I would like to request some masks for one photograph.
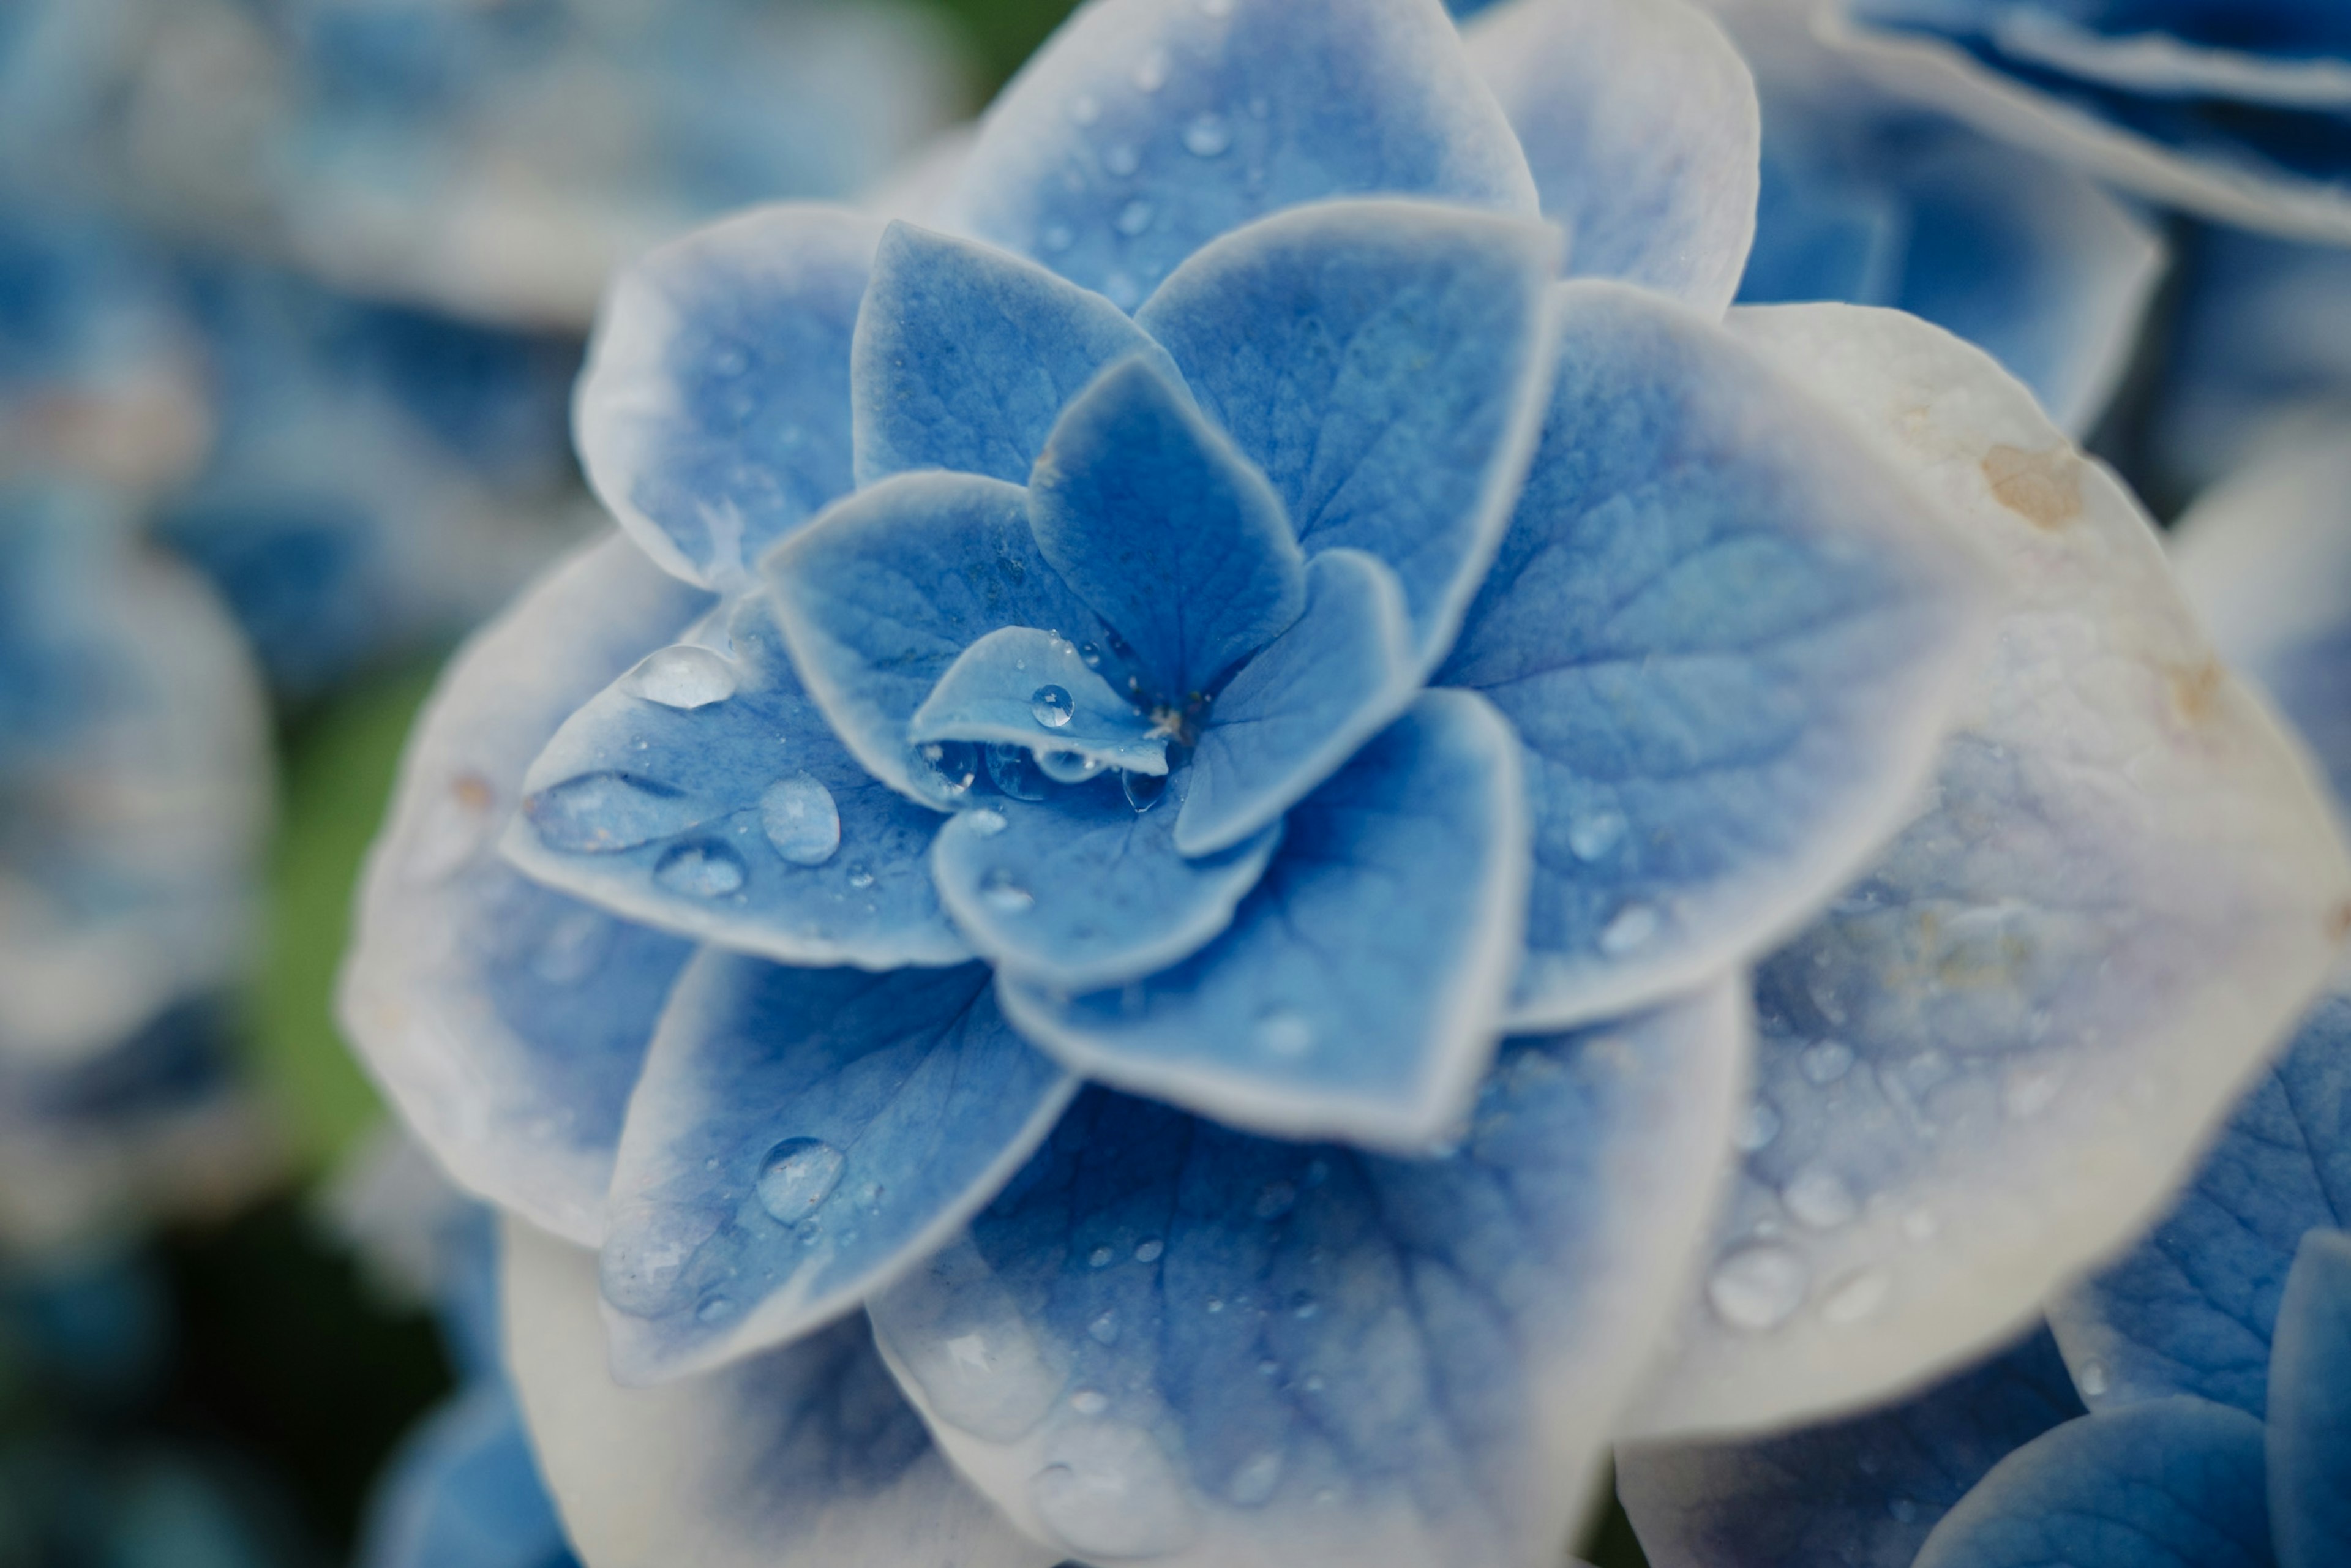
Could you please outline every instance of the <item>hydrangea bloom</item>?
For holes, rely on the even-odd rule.
[[[1823,7],[1823,28],[1855,60],[1884,83],[1969,117],[1990,132],[2062,159],[2160,201],[2226,222],[2287,235],[2343,244],[2351,235],[2351,16],[2330,0],[1834,0]]]
[[[512,1211],[507,1279],[515,1377],[574,1541],[590,1563],[878,1562],[1548,1562],[1663,1330],[1682,1353],[1635,1418],[1656,1431],[1763,1421],[1888,1390],[2002,1336],[2063,1272],[2122,1238],[2319,979],[2351,876],[2299,758],[2200,643],[2138,512],[1988,359],[1909,317],[1841,307],[1723,313],[1746,264],[1757,126],[1745,68],[1703,15],[1680,5],[1518,0],[1457,35],[1437,0],[1110,0],[1081,13],[995,108],[938,207],[898,225],[806,205],[748,213],[653,255],[615,286],[578,403],[582,455],[624,530],[537,587],[454,666],[417,736],[365,895],[344,1016],[390,1092],[455,1176]],[[1775,1125],[1734,1125],[1755,998]],[[1737,1138],[1742,1181],[1715,1236],[1716,1179]]]

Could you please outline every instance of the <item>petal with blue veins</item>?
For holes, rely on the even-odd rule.
[[[1146,360],[1132,360],[1108,371],[1069,408],[1054,429],[1030,482],[1031,516],[1038,549],[1068,585],[1130,649],[1147,699],[1179,711],[1211,691],[1220,677],[1289,626],[1303,608],[1305,564],[1280,503],[1261,474],[1193,408],[1188,397]]]
[[[1617,1452],[1617,1489],[1651,1568],[1779,1568],[1832,1563],[1843,1568],[1910,1568],[1920,1546],[1943,1515],[2010,1452],[2085,1412],[2055,1344],[2045,1330],[2038,1329],[2024,1343],[1895,1405],[1823,1425],[1736,1443],[1628,1446]]]
[[[1424,668],[1437,662],[1491,559],[1538,435],[1553,340],[1546,330],[1546,289],[1556,267],[1558,236],[1537,224],[1421,203],[1348,201],[1280,215],[1221,240],[1187,262],[1137,316],[1172,354],[1201,406],[1270,479],[1303,549],[1358,548],[1388,564],[1403,586]]]
[[[338,1013],[342,1025],[411,1127],[460,1185],[564,1236],[591,1244],[601,1235],[603,1202],[627,1101],[671,985],[691,945],[530,881],[496,852],[499,827],[521,799],[524,769],[569,714],[707,611],[710,597],[655,570],[631,541],[614,535],[572,557],[475,638],[452,664],[411,739],[387,828],[371,858],[360,895],[354,945],[341,980]]]
[[[378,1486],[357,1558],[359,1568],[555,1568],[570,1562],[569,1549],[538,1469],[514,1395],[500,1377],[472,1385],[434,1412],[402,1444]]]
[[[1573,239],[1569,270],[1574,276],[1614,278],[1667,294],[1713,315],[1726,309],[1737,290],[1755,228],[1761,122],[1754,81],[1718,22],[1687,0],[1517,0],[1487,11],[1463,31],[1469,58],[1498,96],[1525,152],[1545,216],[1565,226]]]
[[[900,223],[884,233],[858,320],[852,363],[857,479],[866,486],[898,473],[937,468],[1024,483],[1062,410],[1111,363],[1140,355],[1172,371],[1163,350],[1109,302],[1035,265],[998,250]]]
[[[543,1471],[575,1549],[601,1568],[1052,1568],[1061,1556],[1022,1538],[949,1468],[880,1362],[861,1313],[785,1347],[694,1377],[644,1389],[620,1387],[608,1374],[594,1254],[508,1222],[504,1234],[504,1301],[512,1371]]]
[[[2314,1232],[2303,1240],[2280,1307],[2270,1373],[2270,1413],[2266,1428],[2269,1503],[2279,1568],[2320,1568],[2351,1560],[2351,1235],[2334,1229]]]
[[[1081,758],[1095,767],[1156,775],[1166,774],[1166,736],[1142,710],[1109,685],[1073,643],[1053,633],[1029,628],[1004,628],[979,639],[956,659],[910,722],[909,737],[917,744],[953,741],[1005,746]]]
[[[1803,932],[1759,966],[1757,1094],[1704,1284],[1684,1307],[1680,1354],[1631,1421],[1648,1433],[1759,1428],[1880,1399],[2011,1335],[2051,1295],[2149,1224],[2329,972],[2351,912],[2351,863],[2305,760],[2259,701],[2223,671],[2170,575],[2155,528],[2116,479],[2075,452],[2019,385],[1978,350],[1896,312],[1816,305],[1734,311],[1732,326],[1792,377],[1830,399],[2009,568],[2012,587],[1989,654],[1971,674],[1933,779],[1900,833]]]
[[[985,966],[871,972],[790,967],[706,948],[682,975],[631,1103],[613,1180],[601,1271],[616,1375],[631,1384],[670,1379],[793,1340],[842,1314],[950,1237],[1033,1152],[1075,1092],[1076,1081],[1014,1033],[997,1010]]]
[[[2263,1500],[2262,1433],[2259,1423],[2239,1410],[2178,1397],[2082,1418],[2059,1427],[2006,1458],[1938,1526],[1917,1556],[1915,1568],[2038,1568],[2055,1563],[2096,1563],[2101,1568],[2272,1568],[2270,1535]]]
[[[1316,556],[1308,565],[1305,607],[1299,620],[1241,671],[1215,700],[1195,750],[1193,779],[1176,832],[1178,851],[1193,855],[1217,852],[1271,823],[1345,763],[1363,743],[1400,714],[1419,690],[1418,664],[1401,590],[1384,565],[1361,551],[1333,548]]]
[[[971,946],[1011,974],[1061,991],[1122,984],[1183,960],[1225,930],[1240,901],[1257,883],[1281,832],[1277,823],[1218,854],[1187,859],[1174,845],[1176,827],[1190,780],[1189,769],[1178,769],[1157,794],[1144,794],[1106,773],[1049,790],[1041,800],[999,798],[957,816],[941,831],[931,858],[939,896]]]
[[[786,205],[755,210],[703,229],[656,251],[620,274],[603,308],[575,400],[575,434],[590,483],[623,528],[664,569],[693,583],[727,590],[744,583],[762,551],[852,488],[851,347],[882,221],[864,214],[820,206]]]
[[[1087,1077],[1176,1103],[1236,1127],[1287,1137],[1325,1136],[1410,1153],[1458,1134],[1499,1037],[1524,920],[1528,832],[1515,737],[1489,705],[1461,692],[1430,692],[1284,818],[1280,848],[1224,934],[1186,961],[1119,989],[1065,997],[1014,977],[999,982],[1008,1011],[1028,1033]]]
[[[1194,251],[1221,235],[1288,206],[1348,196],[1395,193],[1532,216],[1537,202],[1525,161],[1502,113],[1468,63],[1438,0],[1110,0],[1083,9],[1035,57],[989,112],[966,170],[954,220],[963,231],[1034,259],[1130,310]]]
[[[1843,882],[1906,817],[1985,618],[1988,575],[1945,516],[1823,408],[1712,323],[1621,284],[1561,285],[1561,355],[1541,447],[1492,572],[1437,682],[1481,692],[1510,719],[1523,740],[1536,861],[1517,1017],[1528,1026],[1561,1026],[1666,996],[1765,947]]]
[[[925,864],[940,817],[872,778],[841,745],[793,671],[764,595],[743,595],[692,637],[655,652],[568,718],[526,773],[521,810],[502,841],[509,859],[538,880],[647,925],[786,962],[886,968],[907,964],[952,964],[969,956],[936,904]]]
[[[2049,1315],[2093,1408],[2188,1393],[2264,1416],[2271,1377],[2273,1335],[2298,1246],[2311,1230],[2351,1228],[2351,998],[2338,989],[2306,1016],[2287,1051],[2258,1078],[2189,1183],[2151,1232],[2133,1249],[2051,1302]]]
[[[1738,1076],[1743,1022],[1735,989],[1721,986],[1676,1007],[1580,1034],[1514,1040],[1506,1046],[1458,1149],[1444,1157],[1386,1159],[1344,1146],[1257,1140],[1157,1103],[1088,1090],[1037,1157],[958,1241],[870,1305],[883,1354],[962,1473],[1029,1533],[1088,1562],[1147,1558],[1173,1568],[1263,1568],[1326,1562],[1375,1568],[1529,1568],[1559,1562],[1603,1458],[1613,1416],[1642,1368],[1713,1193]]]
[[[841,741],[869,773],[916,800],[944,810],[958,803],[963,775],[943,778],[910,743],[907,727],[938,682],[974,643],[1007,626],[1058,632],[1101,655],[1110,638],[1036,549],[1024,489],[974,476],[925,473],[900,476],[849,498],[762,563],[777,618],[799,675]]]

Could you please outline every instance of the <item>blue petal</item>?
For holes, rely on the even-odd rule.
[[[532,877],[651,925],[793,963],[887,968],[906,964],[951,964],[969,956],[935,903],[924,862],[939,818],[872,778],[840,744],[791,668],[764,595],[735,600],[724,623],[652,654],[569,718],[529,768],[521,811],[502,842],[506,854]]]
[[[1166,737],[1138,707],[1109,685],[1073,643],[1050,632],[1027,628],[1004,628],[974,642],[948,670],[908,725],[914,742],[959,741],[1003,746],[1082,758],[1097,767],[1165,776]]]
[[[1535,834],[1535,871],[1519,1014],[1553,1026],[1640,1003],[1754,952],[1840,883],[1909,809],[1982,607],[1981,571],[1959,552],[1929,504],[1740,346],[1698,319],[1616,284],[1562,285],[1562,353],[1542,446],[1492,573],[1437,681],[1484,692],[1516,726],[1523,742]]]
[[[1329,1136],[1412,1152],[1457,1131],[1490,1060],[1519,958],[1527,874],[1527,830],[1514,737],[1489,706],[1463,693],[1430,693],[1285,818],[1280,849],[1222,936],[1183,964],[1119,990],[1063,998],[1033,983],[1002,982],[1006,1008],[1025,1030],[1088,1077],[1176,1102],[1229,1124],[1280,1136]]]
[[[1084,649],[1110,640],[1039,552],[1029,522],[1027,493],[1003,482],[967,476],[920,474],[894,477],[842,502],[762,562],[777,616],[800,678],[842,743],[869,773],[913,799],[944,810],[960,799],[961,772],[944,778],[909,743],[908,726],[938,681],[973,643],[1005,626],[1044,629],[1077,639]]]
[[[618,1387],[608,1375],[594,1255],[509,1224],[505,1234],[505,1299],[514,1375],[546,1479],[582,1560],[608,1568],[1051,1568],[1061,1556],[1022,1539],[948,1467],[881,1364],[862,1313],[787,1346],[700,1376],[641,1390]]]
[[[1201,405],[1270,477],[1304,549],[1358,548],[1387,563],[1402,582],[1425,666],[1439,658],[1499,538],[1539,430],[1552,340],[1543,329],[1545,285],[1554,271],[1558,237],[1537,225],[1422,204],[1334,203],[1266,221],[1210,247],[1172,277],[1137,318],[1172,353]]]
[[[1471,71],[1447,18],[1434,0],[1109,0],[1084,9],[1046,46],[989,113],[965,173],[958,226],[1043,264],[1129,310],[1185,258],[1211,239],[1281,208],[1337,196],[1400,193],[1531,216],[1537,204],[1524,159],[1500,111]]]
[[[684,971],[655,1039],[622,1135],[601,1268],[617,1376],[638,1383],[682,1375],[797,1338],[845,1312],[936,1247],[990,1198],[1044,1138],[1075,1092],[1076,1082],[1022,1041],[998,1014],[984,966],[889,972],[793,968],[707,949]]]
[[[1760,119],[1754,80],[1718,22],[1685,0],[1520,0],[1464,30],[1469,58],[1498,96],[1527,157],[1545,216],[1564,225],[1574,240],[1568,270],[1575,276],[1614,278],[1672,296],[1703,311],[1719,315],[1735,294],[1756,225]]]
[[[1190,780],[1189,769],[1178,769],[1159,797],[1134,795],[1107,774],[1073,787],[1050,789],[1040,802],[1005,798],[955,817],[939,834],[931,860],[940,898],[973,947],[1012,973],[1059,990],[1113,985],[1161,969],[1194,953],[1225,929],[1242,897],[1257,883],[1281,832],[1274,826],[1217,855],[1187,859],[1174,847],[1175,828]]]
[[[871,1304],[878,1343],[963,1473],[1026,1531],[1089,1562],[1145,1557],[1174,1568],[1344,1563],[1368,1568],[1517,1568],[1556,1560],[1622,1400],[1640,1374],[1712,1188],[1741,1030],[1735,995],[1719,988],[1697,1002],[1583,1035],[1516,1040],[1507,1047],[1458,1152],[1444,1159],[1389,1160],[1348,1148],[1254,1139],[1155,1103],[1089,1090],[1028,1168],[960,1241]]]
[[[2264,1500],[2261,1424],[2233,1409],[2182,1397],[2084,1417],[2058,1427],[2007,1458],[1943,1520],[1919,1552],[1915,1568],[2039,1568],[2056,1563],[2096,1564],[2100,1568],[2273,1568]]]
[[[1334,548],[1309,562],[1304,609],[1298,622],[1240,671],[1215,701],[1195,751],[1192,786],[1177,825],[1176,847],[1188,856],[1216,852],[1271,823],[1344,764],[1359,747],[1403,711],[1419,688],[1418,664],[1400,587],[1381,562],[1359,551]]]
[[[403,1443],[379,1488],[356,1559],[359,1568],[559,1568],[571,1562],[569,1546],[532,1453],[514,1396],[500,1379],[470,1387],[435,1412]]]
[[[1062,410],[1111,363],[1141,354],[1173,373],[1164,351],[1113,305],[1049,272],[995,249],[897,223],[883,235],[858,322],[853,361],[857,480],[867,486],[899,472],[941,468],[1024,483]]]
[[[2270,1378],[2270,1416],[2267,1424],[2268,1495],[2280,1568],[2321,1568],[2351,1561],[2351,1237],[2335,1230],[2313,1233],[2303,1240],[2278,1316]]]
[[[1909,1568],[1928,1533],[1977,1481],[2015,1448],[2085,1412],[2054,1343],[2043,1329],[2001,1356],[1948,1378],[1902,1403],[1838,1422],[1741,1443],[1623,1448],[1617,1453],[1617,1490],[1653,1568],[1777,1568],[1834,1563],[1843,1568]]]
[[[596,1240],[625,1105],[668,990],[691,946],[532,883],[496,853],[496,829],[520,799],[524,768],[565,716],[707,607],[708,598],[653,570],[631,541],[612,536],[560,568],[476,639],[451,667],[413,737],[387,830],[370,862],[338,1007],[340,1019],[406,1121],[460,1184],[549,1229],[583,1241]]]
[[[2351,1228],[2351,998],[2337,992],[2311,1013],[2284,1057],[2257,1080],[2184,1193],[2142,1243],[2051,1306],[2051,1317],[2094,1408],[2185,1392],[2263,1416],[2271,1376],[2272,1335],[2298,1246],[2311,1229]]]
[[[852,487],[851,346],[882,221],[843,210],[791,205],[760,209],[713,225],[655,252],[620,275],[603,308],[574,405],[577,441],[590,484],[630,536],[666,570],[690,581],[721,588],[737,585],[762,551]]]
[[[1180,708],[1213,690],[1217,679],[1295,622],[1304,603],[1304,562],[1281,506],[1261,475],[1193,409],[1187,397],[1145,361],[1129,361],[1104,373],[1065,413],[1054,429],[1031,483],[1031,514],[1038,548],[1072,590],[1122,638],[1144,683],[1144,697]]]

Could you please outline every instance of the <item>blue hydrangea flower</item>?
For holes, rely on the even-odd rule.
[[[898,223],[813,205],[753,211],[655,253],[615,285],[577,404],[582,456],[623,530],[537,586],[456,663],[417,734],[365,894],[343,1015],[390,1093],[455,1177],[504,1207],[512,1367],[541,1459],[586,1562],[655,1563],[689,1537],[704,1563],[1552,1562],[1610,1432],[1762,1423],[1881,1393],[2005,1335],[2059,1277],[2122,1239],[2322,977],[2351,868],[2294,747],[2211,660],[2136,507],[1989,359],[1909,316],[1834,306],[1725,312],[1746,264],[1759,158],[1752,85],[1717,27],[1683,5],[1520,0],[1461,36],[1437,0],[1110,0],[1081,12],[1008,91],[932,205]],[[1755,1050],[1785,1127],[1734,1113]],[[1737,1145],[1740,1185],[1718,1221],[1716,1176]],[[1636,1386],[1668,1334],[1682,1353],[1653,1388]]]
[[[1840,0],[1823,17],[1823,31],[1847,56],[1886,85],[1968,117],[1991,133],[2057,157],[2151,198],[2230,224],[2335,245],[2351,239],[2351,17],[2331,0]]]

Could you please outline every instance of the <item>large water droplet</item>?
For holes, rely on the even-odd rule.
[[[755,1184],[760,1205],[775,1218],[789,1225],[808,1219],[840,1182],[845,1161],[841,1152],[829,1144],[812,1137],[795,1137],[778,1144],[765,1156]]]
[[[1276,1008],[1262,1014],[1257,1021],[1255,1030],[1258,1043],[1270,1053],[1282,1058],[1297,1058],[1311,1051],[1315,1043],[1316,1032],[1313,1023],[1307,1016],[1292,1009]]]
[[[1130,807],[1138,813],[1148,812],[1165,796],[1169,782],[1168,776],[1164,774],[1155,775],[1126,770],[1121,776],[1123,789]]]
[[[979,885],[980,897],[990,907],[1006,914],[1024,913],[1033,907],[1036,898],[1011,873],[1002,868],[996,868],[984,874]]]
[[[702,820],[705,812],[695,799],[672,787],[618,772],[596,772],[569,779],[531,795],[523,803],[523,812],[548,848],[571,852],[609,853],[624,852],[682,831]]]
[[[1850,1222],[1857,1215],[1859,1206],[1852,1190],[1838,1174],[1823,1166],[1813,1165],[1798,1173],[1781,1192],[1782,1201],[1791,1215],[1804,1226],[1822,1230],[1834,1229]]]
[[[1071,1552],[1087,1558],[1145,1558],[1170,1554],[1189,1543],[1196,1531],[1173,1470],[1147,1433],[1119,1424],[1091,1423],[1080,1433],[1072,1433],[1070,1449],[1030,1479],[1030,1499],[1040,1521]]]
[[[1655,906],[1637,902],[1624,905],[1599,935],[1598,946],[1604,955],[1613,957],[1625,956],[1636,951],[1655,937],[1662,922]]]
[[[1721,1259],[1708,1280],[1707,1295],[1713,1311],[1729,1326],[1752,1332],[1769,1329],[1789,1319],[1802,1303],[1809,1283],[1810,1269],[1802,1258],[1786,1247],[1769,1243],[1740,1248]]]
[[[1279,1451],[1268,1450],[1255,1455],[1238,1469],[1226,1488],[1228,1500],[1240,1507],[1259,1507],[1270,1500],[1277,1489],[1284,1469],[1283,1456]]]
[[[836,800],[825,785],[804,771],[777,781],[763,793],[760,803],[762,825],[768,838],[782,859],[796,864],[812,866],[824,863],[837,852],[841,840],[841,823]]]
[[[675,893],[704,898],[719,898],[741,890],[747,879],[747,871],[740,856],[729,846],[714,841],[680,845],[664,855],[653,873],[656,883]]]
[[[2093,1360],[2084,1364],[2074,1378],[2079,1390],[2085,1400],[2096,1400],[2106,1393],[2110,1385],[2110,1375],[2103,1363]]]
[[[1614,810],[1603,810],[1576,817],[1571,822],[1568,835],[1570,851],[1580,860],[1588,862],[1596,862],[1614,849],[1623,839],[1627,826],[1626,818]]]
[[[1031,712],[1036,723],[1044,728],[1054,729],[1066,727],[1075,716],[1075,706],[1071,695],[1063,688],[1056,685],[1047,685],[1038,688],[1032,693]]]
[[[1056,750],[1039,754],[1036,759],[1040,769],[1055,782],[1066,785],[1081,784],[1099,775],[1105,766],[1100,759],[1079,752]]]
[[[678,644],[655,651],[645,658],[622,680],[622,690],[641,699],[674,709],[694,710],[726,700],[737,691],[737,678],[730,664],[710,649],[690,644]]]
[[[1033,802],[1044,800],[1050,792],[1048,783],[1029,747],[1007,743],[992,743],[986,749],[987,765],[990,779],[1000,792],[1012,799]]]
[[[1205,158],[1214,158],[1228,151],[1231,142],[1231,134],[1228,122],[1219,115],[1209,111],[1197,116],[1186,129],[1183,138],[1186,148],[1194,154]]]
[[[1853,1065],[1855,1055],[1849,1046],[1839,1040],[1830,1040],[1814,1042],[1804,1050],[1799,1059],[1800,1070],[1807,1081],[1817,1086],[1826,1086],[1844,1077]]]
[[[974,745],[958,740],[928,743],[914,748],[913,781],[918,789],[942,801],[954,801],[968,792],[977,777],[979,751]]]

